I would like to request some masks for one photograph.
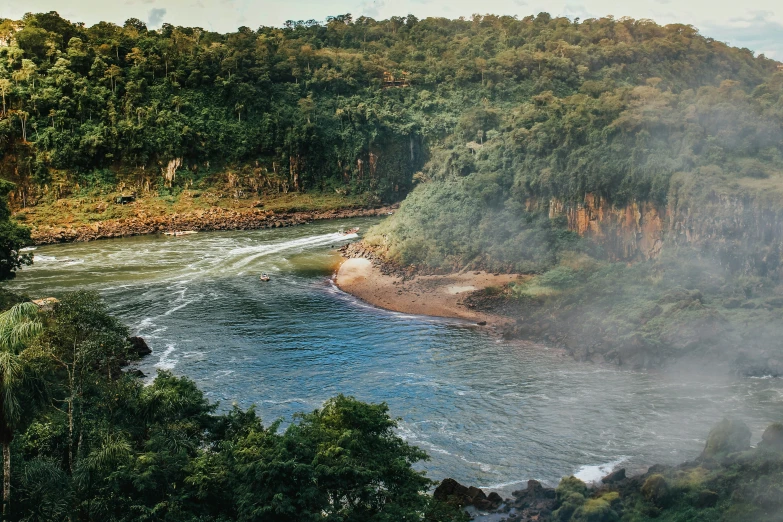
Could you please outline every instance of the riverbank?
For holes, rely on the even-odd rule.
[[[535,480],[528,480],[526,489],[514,491],[511,498],[504,499],[494,491],[488,494],[476,487],[466,487],[452,479],[444,479],[434,492],[435,499],[460,507],[488,522],[502,522],[512,520],[547,522],[564,521],[574,522],[599,521],[680,520],[703,521],[781,521],[780,510],[783,505],[783,496],[780,489],[783,484],[783,424],[773,423],[768,426],[755,446],[751,446],[752,432],[745,423],[736,419],[725,419],[712,427],[700,456],[675,466],[655,464],[639,474],[626,474],[626,468],[619,468],[593,482],[585,482],[573,476],[563,478],[556,488],[547,487]]]
[[[251,209],[233,210],[219,207],[203,210],[154,216],[139,214],[131,217],[107,220],[89,224],[77,224],[62,226],[37,226],[32,229],[32,241],[37,245],[71,242],[79,242],[184,230],[203,231],[230,230],[245,230],[286,227],[320,220],[387,215],[395,210],[398,205],[370,208],[351,208],[314,211],[304,211],[282,212],[255,208]]]
[[[499,289],[511,282],[520,280],[521,276],[514,274],[492,274],[482,271],[473,271],[450,274],[418,275],[411,277],[406,273],[390,270],[375,259],[358,256],[359,252],[344,249],[343,253],[346,257],[336,272],[335,283],[340,289],[374,306],[394,311],[412,314],[465,319],[493,328],[502,328],[509,319],[501,315],[486,313],[477,309],[467,302],[466,298],[474,292],[481,290],[490,292],[494,289]]]
[[[450,274],[432,275],[434,270],[426,267],[400,266],[385,261],[371,245],[356,243],[342,249],[343,257],[365,259],[356,281],[344,274],[349,282],[337,283],[344,290],[376,306],[403,312],[485,321],[496,326],[496,333],[506,339],[518,339],[560,348],[577,360],[643,370],[663,368],[675,360],[683,364],[703,365],[707,353],[710,366],[720,371],[751,377],[778,377],[783,375],[783,364],[775,340],[783,306],[777,290],[747,289],[741,294],[731,285],[717,286],[711,283],[724,275],[715,269],[694,271],[704,266],[688,256],[675,257],[677,264],[651,261],[631,265],[601,262],[584,256],[568,258],[547,273],[521,276],[504,275],[482,280],[486,272],[464,271]],[[690,289],[679,285],[696,273],[705,283],[689,283]],[[462,287],[458,295],[448,295],[450,289]],[[666,269],[668,279],[655,275]],[[343,272],[353,266],[349,262]]]

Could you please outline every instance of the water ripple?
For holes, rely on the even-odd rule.
[[[783,382],[779,379],[738,379],[694,374],[647,374],[577,363],[546,347],[495,340],[457,320],[426,318],[375,309],[335,288],[329,277],[336,258],[332,248],[346,241],[335,230],[374,223],[368,218],[263,231],[205,233],[179,238],[156,236],[42,247],[35,250],[36,266],[25,268],[10,286],[34,296],[56,295],[79,287],[101,291],[113,311],[147,339],[154,351],[139,367],[148,374],[164,368],[194,379],[210,399],[245,406],[255,403],[266,423],[319,407],[329,397],[342,392],[366,401],[387,402],[393,416],[400,417],[399,434],[429,452],[433,459],[423,466],[434,479],[451,476],[462,482],[509,490],[531,478],[554,484],[560,476],[577,473],[591,480],[619,463],[635,470],[653,462],[675,463],[696,456],[711,425],[728,413],[749,422],[756,440],[768,422],[783,419]],[[272,281],[262,284],[256,279],[261,271],[272,275]]]

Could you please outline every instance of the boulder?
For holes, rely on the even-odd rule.
[[[610,484],[622,481],[626,479],[626,468],[621,468],[621,469],[614,471],[602,479],[602,482],[606,484]]]
[[[645,498],[656,506],[661,507],[665,507],[668,505],[671,498],[669,485],[665,478],[659,474],[654,474],[647,478],[642,486],[641,491]]]
[[[467,497],[468,488],[462,485],[452,478],[445,478],[435,490],[433,494],[434,499],[442,502],[455,503],[459,505],[465,505],[464,502]]]
[[[774,423],[767,427],[762,436],[762,440],[758,447],[770,449],[778,451],[783,451],[783,423]]]
[[[143,357],[152,353],[152,351],[147,344],[143,338],[136,336],[128,338],[133,350],[139,357]]]
[[[556,493],[554,489],[550,488],[546,488],[539,482],[535,480],[529,480],[526,490],[513,491],[512,495],[515,499],[514,506],[518,509],[526,509],[534,511],[540,511],[544,509],[550,510],[554,509]]]
[[[746,450],[750,448],[751,431],[745,423],[741,421],[732,419],[724,419],[710,431],[705,446],[705,448],[701,455],[701,459],[711,459],[732,453]]]
[[[502,502],[502,498],[496,493],[490,493],[489,497],[480,489],[473,486],[467,487],[459,483],[451,477],[443,480],[433,493],[433,497],[437,500],[457,505],[461,507],[468,506],[474,506],[479,509],[489,510],[497,508]]]

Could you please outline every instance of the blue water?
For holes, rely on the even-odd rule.
[[[134,333],[145,337],[155,352],[138,366],[149,375],[162,368],[194,379],[210,398],[223,406],[256,404],[266,423],[319,407],[329,397],[342,392],[370,402],[387,402],[393,415],[400,418],[399,434],[428,452],[433,459],[422,466],[434,480],[450,476],[464,483],[508,491],[531,477],[553,485],[561,476],[577,473],[584,478],[596,478],[616,464],[639,470],[653,462],[676,463],[697,456],[710,427],[725,415],[740,417],[753,428],[755,442],[769,422],[783,420],[783,382],[779,379],[741,379],[718,374],[701,375],[690,370],[661,374],[638,373],[576,362],[545,346],[498,340],[464,322],[412,316],[375,309],[336,289],[330,279],[338,258],[333,248],[346,243],[337,228],[368,227],[376,218],[326,222],[275,230],[203,233],[181,237],[152,236],[37,248],[35,266],[24,269],[11,286],[35,297],[56,296],[79,287],[98,290]],[[273,278],[267,284],[257,280],[262,271]]]

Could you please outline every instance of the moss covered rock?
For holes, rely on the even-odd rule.
[[[671,489],[665,477],[659,474],[654,474],[647,478],[642,486],[641,491],[645,499],[657,506],[664,507],[670,503],[671,495]]]
[[[760,447],[771,449],[779,451],[783,451],[783,423],[774,423],[767,427],[762,436],[762,440],[760,444]]]
[[[704,459],[713,459],[727,454],[746,450],[750,448],[751,431],[745,423],[741,421],[733,419],[724,419],[711,430],[706,442],[704,451],[701,456]]]

